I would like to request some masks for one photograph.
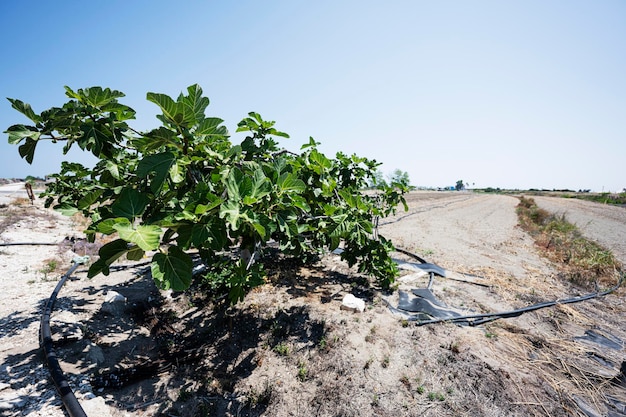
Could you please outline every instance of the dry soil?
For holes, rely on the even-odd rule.
[[[254,290],[242,303],[230,308],[211,302],[199,289],[183,294],[160,293],[152,283],[145,263],[127,263],[109,275],[88,280],[83,267],[63,289],[53,317],[59,356],[80,401],[90,416],[219,416],[542,416],[625,415],[626,393],[620,368],[626,359],[623,292],[575,304],[560,305],[475,327],[440,324],[420,326],[387,308],[398,304],[398,291],[427,286],[428,276],[404,271],[402,282],[393,292],[382,292],[334,255],[326,255],[312,266],[302,267],[285,259],[277,259],[267,284]],[[408,195],[409,209],[381,222],[379,231],[398,245],[448,270],[451,276],[481,285],[437,277],[431,291],[447,305],[469,313],[504,311],[552,300],[569,298],[589,292],[561,279],[558,268],[544,259],[529,237],[517,225],[515,197],[461,192],[415,193]],[[39,316],[57,281],[76,254],[92,253],[94,249],[78,242],[56,246],[0,246],[0,403],[2,415],[64,416],[38,347]],[[60,242],[67,236],[79,237],[79,223],[25,202],[0,204],[0,243],[33,242]],[[548,210],[565,212],[589,237],[612,249],[624,261],[625,209],[571,200],[536,198]],[[115,369],[130,382],[122,388],[102,388],[88,376]],[[367,301],[363,314],[340,310],[342,297],[349,292]],[[102,303],[111,290],[122,294],[127,302],[118,310],[102,310]],[[410,260],[397,253],[398,260]]]

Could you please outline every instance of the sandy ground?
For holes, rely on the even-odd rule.
[[[25,187],[25,183],[22,182],[12,183],[13,184],[0,185],[0,204],[7,204],[11,202],[17,198],[27,198]]]
[[[470,193],[415,193],[409,196],[410,212],[399,212],[395,217],[381,222],[381,233],[387,237],[391,238],[395,245],[422,255],[430,261],[452,270],[461,270],[469,272],[490,268],[505,272],[521,279],[531,270],[540,269],[550,273],[550,267],[534,250],[532,241],[517,225],[517,216],[515,210],[518,201],[515,197],[496,195],[481,195]]]
[[[129,305],[138,305],[159,295],[144,272],[143,265],[87,280],[80,270],[64,288],[55,313],[60,333],[67,323],[79,323],[84,337],[59,344],[63,365],[80,400],[90,416],[206,415],[433,416],[577,416],[626,415],[624,387],[619,386],[620,366],[626,359],[623,296],[612,295],[583,303],[558,306],[474,328],[445,324],[417,327],[390,312],[384,300],[397,303],[397,293],[383,294],[362,284],[350,284],[350,276],[357,274],[336,257],[328,256],[312,269],[302,269],[297,276],[282,276],[252,292],[245,301],[223,313],[206,312],[191,297],[164,298],[177,320],[167,323],[172,334],[203,341],[202,358],[188,365],[180,363],[162,376],[147,378],[121,390],[98,390],[88,384],[86,375],[121,361],[154,357],[154,327],[135,322],[131,314],[116,318],[101,314],[100,307],[108,291],[115,289],[126,297]],[[380,232],[397,244],[451,271],[471,274],[483,287],[441,278],[434,281],[433,293],[447,304],[469,312],[505,311],[544,301],[580,295],[586,292],[559,279],[556,268],[540,256],[529,237],[517,226],[514,196],[443,193],[413,193],[408,197],[410,209],[380,223]],[[0,250],[0,415],[64,416],[38,349],[39,313],[75,252],[54,246],[6,246]],[[59,242],[66,236],[76,235],[76,223],[35,205],[9,205],[0,209],[0,221],[11,218],[0,231],[0,242]],[[621,254],[626,230],[625,209],[568,200],[536,199],[545,209],[562,211],[588,235]],[[350,292],[367,300],[367,310],[359,315],[340,310],[340,299]],[[95,346],[104,352],[105,363],[96,364],[86,356]],[[419,275],[410,286],[403,284],[400,289],[426,286],[427,278]],[[55,271],[47,272],[51,258],[59,264]],[[610,347],[597,341],[613,341]]]

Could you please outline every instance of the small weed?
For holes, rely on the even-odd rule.
[[[274,347],[274,351],[281,356],[288,356],[290,353],[290,349],[288,344],[281,342]]]
[[[436,401],[434,400],[443,401],[445,400],[445,396],[441,393],[431,392],[429,392],[427,398],[431,401]]]
[[[375,407],[379,406],[379,401],[380,399],[378,394],[374,394],[372,398],[371,405]]]
[[[409,324],[408,320],[404,319],[402,319],[401,321],[401,325],[404,329],[405,328],[409,326]]]
[[[338,335],[334,335],[330,338],[325,335],[323,336],[322,336],[318,343],[318,349],[321,351],[325,352],[329,352],[332,347],[337,345],[339,341],[339,337]]]
[[[325,336],[322,336],[318,343],[318,348],[321,350],[326,350],[328,344],[327,340]]]
[[[497,338],[497,334],[493,333],[489,331],[488,330],[485,334],[485,338],[486,337],[489,339],[493,339]]]
[[[422,394],[425,392],[425,387],[422,385],[421,385],[416,388],[417,393],[421,395]]]
[[[300,362],[297,375],[298,379],[302,382],[306,381],[308,377],[308,370],[304,363],[302,362]]]
[[[44,261],[44,267],[39,270],[44,276],[44,281],[47,281],[48,277],[48,273],[49,274],[57,270],[59,261],[58,260],[58,259],[51,258]]]
[[[51,259],[47,261],[46,266],[49,272],[53,272],[57,269],[58,263],[59,262],[55,259]]]

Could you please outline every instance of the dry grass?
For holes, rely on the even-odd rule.
[[[10,203],[11,205],[19,207],[28,206],[32,205],[31,199],[23,197],[19,197],[17,198],[16,198]]]
[[[25,198],[16,198],[9,203],[0,205],[0,233],[5,232],[10,227],[21,221],[31,222],[36,219],[42,219],[50,221],[50,227],[54,226],[54,217],[49,212],[42,210],[36,205],[32,205],[29,199]]]
[[[602,410],[608,401],[605,391],[612,383],[612,376],[598,374],[592,370],[597,368],[589,356],[589,348],[573,340],[567,340],[558,335],[541,334],[534,332],[530,333],[506,322],[499,322],[492,325],[501,336],[498,340],[499,349],[494,349],[493,354],[502,354],[505,350],[510,365],[515,368],[523,375],[540,375],[546,385],[547,390],[553,392],[555,398],[559,398],[563,409],[568,410],[573,415],[579,415],[578,410],[574,408],[569,400],[575,397],[584,398],[591,402],[596,409]],[[526,405],[536,405],[543,408],[542,403],[529,396],[528,391],[518,386],[519,393]],[[558,306],[559,310],[567,307],[573,315],[579,318],[581,314],[566,306]],[[549,411],[544,409],[542,415],[550,415]],[[584,317],[582,321],[589,321]]]
[[[606,286],[612,286],[615,281],[615,276],[621,272],[622,266],[612,253],[597,243],[584,238],[576,226],[568,222],[564,215],[554,215],[543,209],[539,208],[533,199],[521,196],[517,211],[520,224],[534,239],[536,244],[543,249],[543,253],[551,260],[557,264],[565,277],[576,284],[588,288],[594,288],[599,285]]]
[[[80,211],[71,216],[73,227],[78,230],[85,230],[91,224],[91,220],[83,215]]]

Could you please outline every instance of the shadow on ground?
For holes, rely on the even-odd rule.
[[[129,281],[114,287],[107,285],[85,288],[90,300],[114,290],[127,298],[126,307],[113,313],[95,309],[90,317],[82,322],[84,338],[73,343],[58,343],[58,353],[67,372],[90,376],[92,388],[118,409],[149,412],[155,415],[223,415],[227,413],[254,416],[263,414],[271,398],[271,387],[242,395],[235,390],[237,383],[251,375],[262,360],[263,352],[271,351],[287,356],[287,350],[297,345],[299,349],[316,349],[325,336],[325,323],[311,317],[307,306],[294,306],[269,312],[253,308],[244,309],[221,302],[216,302],[199,287],[164,298],[156,288],[146,268],[135,268]],[[294,296],[316,291],[323,279],[327,284],[330,278],[322,276],[322,269],[314,270],[307,280],[296,279],[296,273],[301,264],[288,262],[275,265],[279,272],[273,279],[274,284]],[[365,279],[353,284],[347,275],[336,272],[330,277],[331,281],[371,299],[373,294]],[[89,349],[101,352],[102,361],[96,365],[85,357]],[[79,309],[79,301],[74,299],[74,305],[63,307]],[[327,293],[329,298],[337,298],[336,294]]]

